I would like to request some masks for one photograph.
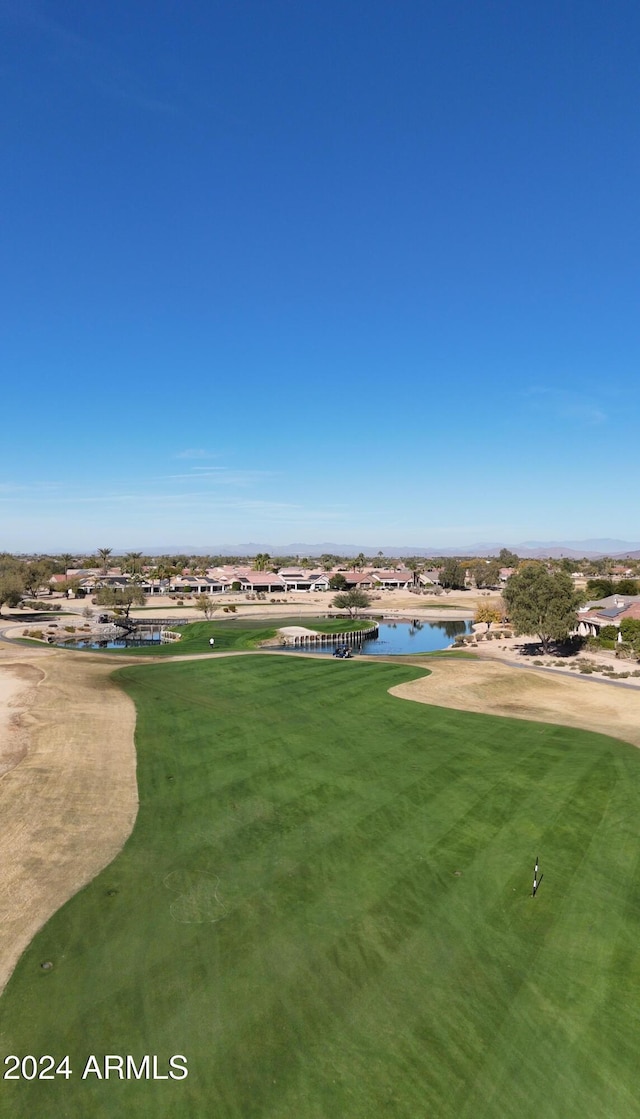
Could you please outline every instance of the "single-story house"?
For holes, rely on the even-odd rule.
[[[286,589],[286,585],[279,575],[273,572],[257,571],[251,570],[239,576],[238,580],[241,584],[242,590],[258,593],[281,593]]]
[[[622,621],[627,618],[640,619],[640,596],[607,596],[609,598],[597,603],[583,607],[578,612],[578,621],[575,632],[580,636],[597,636],[603,627],[613,625],[619,629]]]
[[[389,571],[383,571],[379,570],[372,573],[372,577],[375,585],[384,589],[408,589],[414,585],[414,573],[406,569],[405,570]]]
[[[344,577],[346,585],[346,589],[354,589],[369,590],[374,588],[374,574],[370,572],[360,572],[344,570],[340,570],[330,574],[340,574]]]

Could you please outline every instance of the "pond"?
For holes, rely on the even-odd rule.
[[[72,639],[62,642],[55,642],[61,647],[69,649],[97,650],[114,649],[122,649],[134,647],[155,646],[161,644],[161,630],[156,627],[149,627],[140,632],[138,636],[134,635],[112,638],[97,639],[93,637],[78,639]]]
[[[376,639],[363,640],[362,653],[369,655],[407,655],[438,651],[451,646],[457,636],[472,632],[472,622],[459,620],[431,622],[415,620],[410,622],[380,622]],[[317,648],[304,645],[304,651],[327,655],[332,655],[335,645],[327,645]],[[355,655],[359,651],[357,644],[350,643],[350,647]]]
[[[368,655],[386,655],[417,654],[441,650],[451,646],[456,636],[472,632],[472,623],[468,621],[453,621],[425,622],[417,619],[411,622],[379,622],[378,637],[363,640],[362,651]],[[133,647],[156,646],[162,642],[160,628],[150,626],[127,637],[106,638],[98,640],[94,637],[75,639],[57,643],[66,648],[93,650],[124,649]],[[331,656],[336,644],[326,644],[320,647],[304,646],[304,651]],[[349,643],[354,655],[359,651],[357,643]],[[283,647],[283,651],[292,652],[291,647]]]

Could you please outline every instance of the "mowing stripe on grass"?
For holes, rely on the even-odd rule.
[[[131,667],[116,675],[136,701],[140,814],[131,838],[117,860],[52,919],[25,953],[0,1005],[0,1037],[5,1052],[69,1052],[77,1069],[90,1053],[186,1053],[190,1072],[185,1082],[62,1081],[3,1084],[2,1116],[141,1116],[234,1119],[367,1119],[382,1114],[403,1119],[505,1119],[574,1115],[638,1119],[635,1093],[638,1029],[640,898],[640,755],[632,748],[601,735],[408,703],[389,695],[387,689],[422,672],[405,665],[245,656],[237,659]],[[535,900],[530,897],[530,870],[538,851],[546,875]]]

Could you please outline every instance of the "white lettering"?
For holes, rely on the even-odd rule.
[[[124,1079],[123,1068],[124,1062],[122,1056],[106,1054],[104,1058],[104,1078],[109,1080],[111,1072],[118,1072],[118,1079]]]
[[[133,1058],[128,1055],[126,1059],[126,1079],[149,1079],[149,1055],[145,1055],[142,1059],[138,1068]]]
[[[153,1080],[167,1079],[170,1077],[166,1074],[158,1074],[158,1059],[155,1054],[153,1057]]]
[[[94,1073],[98,1079],[102,1079],[102,1074],[95,1055],[91,1055],[88,1059],[85,1065],[82,1075],[83,1080],[87,1077],[89,1073]]]
[[[169,1075],[174,1079],[180,1080],[185,1078],[188,1076],[187,1059],[184,1055],[174,1055],[169,1059],[170,1070]],[[183,1061],[183,1065],[179,1063]]]

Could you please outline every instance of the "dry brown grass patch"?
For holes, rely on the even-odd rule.
[[[461,710],[567,725],[610,735],[640,746],[640,690],[613,687],[608,683],[592,680],[584,680],[521,669],[497,662],[461,660],[437,660],[428,662],[431,675],[393,688],[392,693],[403,698]]]

